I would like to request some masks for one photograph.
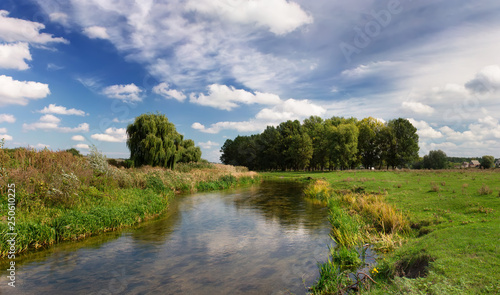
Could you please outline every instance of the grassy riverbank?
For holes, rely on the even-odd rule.
[[[157,216],[167,209],[169,201],[177,193],[224,189],[238,184],[254,182],[258,179],[257,174],[249,171],[245,168],[206,163],[179,164],[174,170],[148,167],[136,168],[117,168],[107,164],[106,160],[102,155],[96,154],[87,158],[73,155],[67,152],[39,151],[25,149],[7,150],[0,150],[1,175],[0,182],[0,201],[1,205],[0,224],[0,245],[1,257],[8,256],[10,247],[7,241],[12,237],[11,232],[17,233],[15,241],[15,253],[38,248],[62,241],[80,239],[103,232],[119,229]],[[14,195],[14,190],[7,190],[15,186],[15,210],[8,210],[9,199]]]
[[[354,171],[323,173],[263,173],[264,176],[284,178],[306,178],[321,179],[328,184],[322,188],[320,183],[311,188],[317,199],[328,204],[331,209],[332,237],[343,245],[349,245],[349,239],[359,242],[368,242],[378,251],[377,268],[363,271],[372,277],[376,283],[370,282],[369,289],[362,293],[382,294],[500,294],[500,213],[500,172],[496,170],[487,171],[475,170],[450,170],[446,171]],[[342,285],[338,276],[344,270],[349,271],[349,263],[355,266],[357,261],[343,246],[333,249],[329,264],[321,267],[322,276],[314,290],[319,294],[335,294],[332,287]]]

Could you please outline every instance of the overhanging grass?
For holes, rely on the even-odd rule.
[[[385,202],[392,205],[409,219],[411,228],[404,236],[405,242],[395,250],[379,257],[379,274],[374,274],[374,279],[379,283],[364,293],[380,294],[500,294],[500,226],[500,171],[496,170],[483,171],[473,170],[417,171],[349,171],[325,173],[318,172],[314,173],[301,172],[287,173],[263,173],[263,176],[298,179],[312,178],[326,180],[334,191],[339,192],[360,194],[365,193],[383,196]],[[406,273],[421,270],[426,274],[417,278],[408,278],[404,276],[406,262],[414,265],[406,266]]]

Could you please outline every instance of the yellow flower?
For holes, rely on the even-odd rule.
[[[377,269],[375,268],[370,272],[375,273],[379,273]]]

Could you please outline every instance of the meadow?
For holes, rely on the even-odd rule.
[[[78,240],[89,236],[130,226],[159,215],[168,208],[169,200],[179,193],[224,189],[235,185],[255,182],[259,176],[243,167],[236,167],[203,162],[178,164],[174,170],[147,166],[139,168],[118,168],[108,164],[107,159],[95,150],[87,157],[77,156],[65,151],[36,150],[20,148],[12,150],[0,149],[0,209],[0,257],[35,249],[68,240]],[[7,241],[12,237],[12,233],[17,233],[15,241],[15,250],[9,252],[10,247]],[[15,194],[14,207],[10,207],[9,202]]]
[[[344,294],[348,291],[357,291],[364,294],[500,294],[500,280],[500,170],[465,169],[461,170],[449,170],[375,171],[361,170],[328,172],[283,172],[261,173],[264,177],[301,180],[311,182],[305,194],[314,201],[323,203],[331,208],[332,238],[338,245],[331,248],[331,255],[328,261],[320,266],[321,277],[312,289],[314,294]],[[363,268],[362,260],[367,246],[377,252],[377,264]],[[358,274],[359,284],[354,283],[353,276]]]

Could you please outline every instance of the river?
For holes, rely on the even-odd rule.
[[[291,182],[265,182],[251,187],[208,193],[201,193],[177,197],[171,203],[167,212],[157,220],[146,222],[134,228],[105,234],[78,242],[62,243],[44,250],[19,256],[16,261],[16,288],[7,286],[7,266],[2,262],[3,273],[0,280],[0,294],[291,294],[306,294],[308,288],[318,277],[317,261],[323,262],[328,257],[329,234],[328,209],[309,203],[302,196],[302,184]]]

